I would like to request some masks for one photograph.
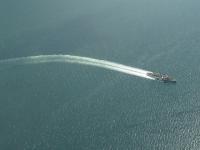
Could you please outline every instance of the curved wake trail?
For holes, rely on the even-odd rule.
[[[117,63],[104,60],[102,60],[86,57],[77,56],[69,55],[39,55],[37,56],[32,56],[15,58],[0,60],[0,64],[16,65],[25,64],[31,64],[50,63],[54,62],[67,63],[72,63],[85,65],[98,67],[116,71],[131,75],[132,75],[145,78],[155,80],[147,75],[147,73],[151,73],[152,72],[148,71],[137,68],[132,67]]]

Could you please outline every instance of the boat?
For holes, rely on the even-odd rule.
[[[149,72],[148,74],[147,72],[147,76],[148,76],[156,80],[163,81],[161,82],[168,83],[176,83],[176,80],[175,79],[171,77],[166,74],[157,73],[153,72]]]

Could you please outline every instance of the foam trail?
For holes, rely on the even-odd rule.
[[[154,79],[146,75],[146,74],[150,72],[150,71],[143,70],[141,69],[128,66],[117,63],[104,60],[102,60],[86,57],[77,56],[69,55],[40,55],[36,56],[32,56],[15,58],[13,58],[4,60],[0,60],[0,65],[3,64],[11,65],[24,64],[30,64],[49,63],[55,62],[68,63],[72,63],[85,65],[94,66],[107,69],[116,71],[131,75],[132,75],[145,78],[154,80]]]

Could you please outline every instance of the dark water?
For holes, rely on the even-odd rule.
[[[67,54],[91,57],[113,61],[149,70],[167,73],[177,78],[177,85],[165,84],[98,68],[71,64],[42,64],[17,66],[5,69],[0,63],[0,149],[10,150],[17,149],[37,150],[62,149],[162,149],[200,149],[200,64],[200,14],[200,1],[172,0],[167,1],[153,0],[105,0],[101,1],[93,0],[66,0],[51,1],[44,0],[11,2],[2,0],[0,7],[0,59],[46,54]]]

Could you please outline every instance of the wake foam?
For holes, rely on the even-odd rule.
[[[116,71],[127,74],[145,78],[155,80],[147,75],[147,73],[151,73],[152,72],[141,69],[132,67],[117,63],[104,60],[101,60],[87,57],[68,55],[40,55],[38,56],[33,56],[14,58],[4,60],[0,60],[0,64],[14,65],[21,64],[33,64],[50,63],[54,62],[67,63],[81,64],[84,65],[93,66],[107,69]]]

